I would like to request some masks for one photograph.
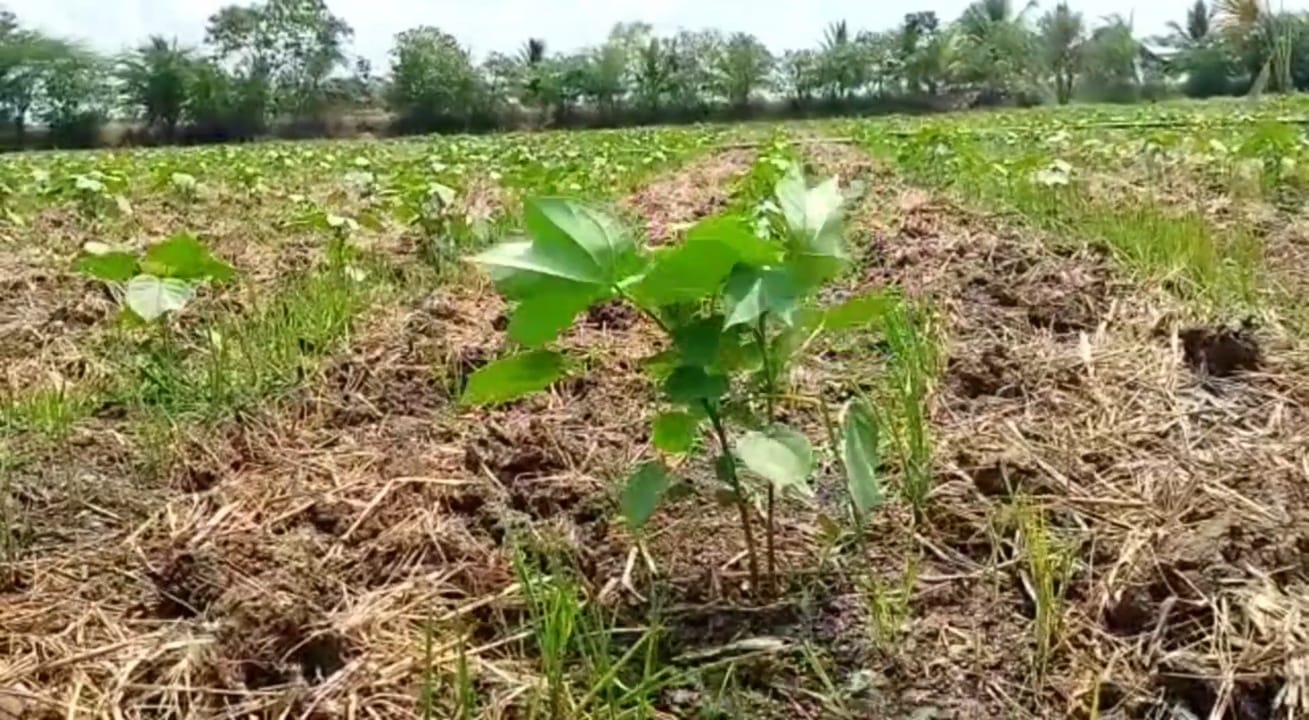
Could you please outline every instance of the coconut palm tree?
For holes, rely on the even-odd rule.
[[[545,39],[535,38],[530,38],[520,47],[517,57],[518,62],[526,66],[536,66],[543,62],[546,56],[547,50],[547,45]]]
[[[179,46],[176,41],[155,34],[146,43],[125,55],[119,60],[117,72],[126,102],[140,110],[145,121],[152,126],[162,129],[166,138],[173,139],[186,102],[197,56],[193,50]]]
[[[961,69],[965,79],[982,84],[992,91],[1003,91],[1029,75],[1034,66],[1035,38],[1027,27],[1026,15],[1037,6],[1035,0],[1030,0],[1018,11],[1009,0],[977,0],[964,11],[957,24],[961,45]]]
[[[1187,11],[1184,27],[1173,21],[1169,21],[1166,25],[1171,34],[1162,39],[1162,44],[1180,48],[1188,48],[1193,47],[1205,41],[1210,35],[1214,13],[1206,4],[1205,0],[1197,0]]]
[[[1271,80],[1279,90],[1285,91],[1291,89],[1291,56],[1293,27],[1271,11],[1267,0],[1217,0],[1214,10],[1217,28],[1232,45],[1260,59],[1258,72],[1249,93],[1253,96],[1261,94]]]
[[[1056,7],[1041,17],[1038,23],[1041,35],[1046,61],[1054,77],[1057,101],[1061,104],[1067,104],[1071,98],[1085,31],[1082,14],[1071,10],[1066,2],[1060,2]]]

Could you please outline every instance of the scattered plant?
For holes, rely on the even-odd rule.
[[[500,292],[515,303],[507,328],[509,338],[523,349],[486,366],[470,376],[462,400],[475,404],[501,404],[547,388],[570,370],[567,357],[546,347],[587,307],[616,298],[635,307],[666,333],[671,347],[645,363],[661,388],[662,411],[654,419],[654,444],[667,458],[694,454],[705,426],[714,441],[710,454],[722,488],[717,497],[737,507],[754,588],[764,587],[759,557],[765,552],[769,582],[776,574],[774,500],[783,493],[807,494],[815,463],[813,447],[803,431],[780,422],[779,404],[795,400],[786,387],[789,366],[824,329],[844,330],[872,320],[881,305],[860,296],[831,309],[817,302],[818,291],[841,272],[848,262],[842,232],[842,194],[834,178],[810,188],[798,167],[792,165],[775,186],[776,221],[759,228],[737,213],[708,219],[689,229],[683,242],[647,256],[613,218],[585,205],[564,199],[537,199],[526,202],[525,219],[530,238],[506,241],[470,259],[488,269]],[[870,463],[877,443],[873,414],[857,403],[845,412],[843,453],[856,512],[867,513],[881,500],[875,465]],[[665,459],[646,461],[632,473],[622,493],[622,509],[632,530],[640,530],[677,482]],[[764,506],[764,551],[757,541],[755,508],[761,498]]]
[[[207,282],[221,282],[230,280],[236,275],[231,266],[218,259],[193,235],[182,233],[149,247],[141,254],[115,249],[102,243],[88,243],[76,263],[77,270],[87,276],[104,282],[121,305],[142,321],[151,322],[184,309],[194,297],[197,289]]]

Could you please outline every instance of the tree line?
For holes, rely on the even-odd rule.
[[[436,27],[420,26],[396,35],[387,74],[375,75],[368,61],[348,52],[354,30],[321,0],[267,0],[259,4],[226,6],[209,18],[202,47],[188,47],[158,35],[115,57],[101,54],[80,43],[25,27],[13,13],[0,9],[0,114],[12,144],[29,143],[30,127],[40,125],[42,142],[58,146],[95,145],[107,120],[135,122],[143,141],[194,142],[253,138],[277,129],[307,135],[330,133],[331,118],[385,110],[384,122],[368,131],[476,131],[528,127],[612,126],[720,119],[946,109],[983,104],[1030,104],[1084,100],[1129,102],[1181,94],[1198,97],[1309,88],[1309,13],[1273,12],[1265,0],[1197,0],[1163,37],[1141,37],[1130,19],[1115,15],[1092,20],[1063,1],[1042,13],[1034,1],[1020,8],[1009,0],[978,0],[950,22],[930,11],[908,13],[898,26],[878,31],[856,30],[843,20],[827,25],[816,47],[775,53],[752,34],[711,29],[660,36],[645,22],[620,23],[596,46],[556,53],[544,39],[528,38],[514,54],[496,52],[479,59],[456,38]]]

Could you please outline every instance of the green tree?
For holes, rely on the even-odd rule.
[[[584,64],[585,74],[583,93],[600,111],[606,117],[612,118],[616,115],[626,90],[626,76],[628,61],[627,47],[623,42],[611,40],[588,53]]]
[[[46,62],[42,70],[40,95],[34,106],[37,118],[47,126],[55,143],[62,146],[82,146],[96,143],[99,129],[106,115],[110,97],[108,78],[108,66],[101,57],[83,46],[65,45],[62,53]]]
[[[948,70],[948,59],[949,37],[943,38],[938,17],[934,11],[907,13],[896,37],[898,72],[905,90],[915,93],[925,91],[934,96]]]
[[[1161,43],[1175,48],[1188,48],[1198,46],[1210,38],[1210,32],[1212,28],[1213,12],[1206,4],[1204,0],[1196,0],[1194,4],[1188,9],[1184,27],[1173,20],[1166,23],[1170,31],[1169,35],[1161,39]]]
[[[399,33],[392,51],[390,107],[409,121],[425,127],[444,121],[460,120],[467,125],[479,99],[480,79],[469,52],[452,36],[434,27],[423,26]]]
[[[789,50],[783,56],[778,66],[779,70],[778,85],[795,106],[804,107],[811,104],[816,94],[821,88],[823,83],[820,58],[815,50],[803,49],[805,50]]]
[[[715,70],[720,94],[732,107],[741,108],[748,106],[752,94],[764,86],[772,70],[774,60],[768,48],[755,36],[744,33],[737,33],[730,37],[718,55]]]
[[[1079,57],[1084,39],[1084,25],[1081,13],[1073,12],[1066,2],[1060,2],[1055,8],[1042,16],[1038,22],[1046,62],[1053,77],[1057,102],[1062,105],[1070,101],[1079,64]]]
[[[1146,52],[1144,45],[1135,37],[1131,21],[1117,13],[1105,18],[1104,23],[1092,31],[1090,38],[1086,41],[1082,55],[1084,73],[1091,93],[1096,99],[1115,101],[1129,101],[1137,99],[1141,77],[1141,62]]]
[[[153,127],[162,129],[166,138],[173,139],[187,101],[196,62],[194,51],[188,48],[179,47],[175,40],[170,41],[161,36],[152,36],[146,43],[120,58],[116,71],[124,98],[128,105],[139,111],[144,120]]]
[[[21,143],[25,136],[28,117],[39,99],[44,85],[59,63],[73,55],[76,49],[71,44],[36,31],[23,29],[13,14],[6,11],[0,15],[0,112],[11,126],[16,139]]]
[[[1274,13],[1266,0],[1218,0],[1215,6],[1216,26],[1256,77],[1249,91],[1255,96],[1270,86],[1275,89],[1285,91],[1292,89],[1292,51],[1295,39],[1296,23],[1293,15]]]
[[[825,30],[820,49],[820,77],[830,99],[848,98],[867,82],[867,59],[864,53],[864,44],[852,41],[847,22],[843,20],[831,23]]]
[[[269,0],[261,5],[224,7],[209,19],[207,40],[216,50],[220,58],[232,65],[245,82],[249,98],[266,97],[276,110],[296,115],[314,113],[322,108],[326,81],[332,72],[346,62],[345,45],[354,32],[343,19],[331,14],[323,0]]]
[[[681,31],[674,37],[671,47],[670,99],[673,105],[683,114],[692,115],[707,109],[709,96],[714,92],[715,80],[713,68],[715,58],[719,56],[726,41],[718,30],[702,30],[698,31]]]
[[[1030,2],[1017,12],[1009,0],[978,0],[967,8],[957,23],[961,46],[960,67],[963,79],[976,84],[993,93],[1012,91],[1025,83],[1031,76],[1034,66],[1036,40],[1027,25],[1026,16],[1035,6],[1035,2]]]
[[[671,93],[674,55],[671,47],[673,40],[652,37],[638,50],[632,79],[634,95],[637,105],[648,113],[655,114],[664,104]]]

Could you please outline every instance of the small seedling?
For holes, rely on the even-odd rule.
[[[135,317],[148,323],[182,310],[190,303],[199,287],[210,281],[221,282],[232,279],[236,274],[231,266],[214,257],[207,248],[192,235],[183,233],[151,246],[142,254],[114,249],[101,243],[88,243],[76,263],[76,269],[84,275],[105,282],[114,298]]]
[[[689,456],[706,425],[714,439],[713,460],[721,498],[738,509],[753,587],[763,587],[754,505],[763,496],[768,579],[776,577],[774,499],[785,493],[807,494],[816,460],[809,439],[800,431],[779,422],[778,404],[793,397],[783,389],[788,367],[830,325],[844,330],[868,321],[881,306],[861,296],[833,309],[817,304],[818,290],[844,270],[847,260],[842,231],[842,194],[835,178],[810,187],[798,167],[792,164],[774,188],[774,221],[761,225],[738,213],[712,218],[691,227],[682,243],[647,256],[613,217],[567,199],[528,200],[525,217],[530,238],[506,241],[470,259],[488,269],[500,292],[516,304],[508,323],[508,336],[525,349],[484,367],[470,377],[462,399],[471,404],[499,404],[548,388],[568,371],[564,355],[545,348],[587,308],[616,298],[631,305],[664,331],[671,347],[645,363],[661,388],[662,411],[654,421],[655,446],[666,456]],[[880,500],[872,449],[877,443],[873,414],[860,405],[847,411],[842,449],[857,516],[871,511]],[[652,460],[635,469],[622,493],[622,506],[631,530],[639,531],[677,482],[664,460]]]

